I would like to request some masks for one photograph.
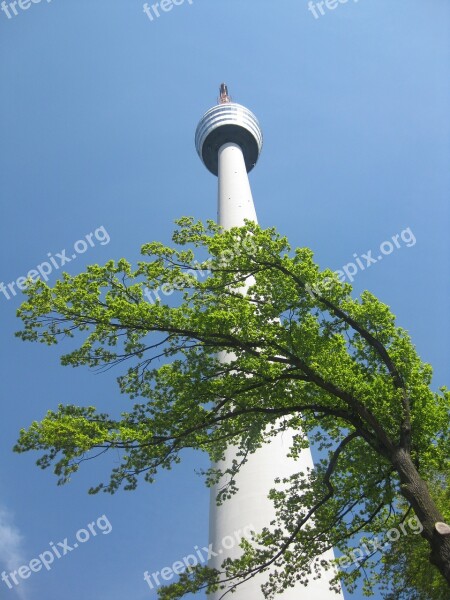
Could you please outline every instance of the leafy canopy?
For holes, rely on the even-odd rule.
[[[239,487],[239,465],[284,428],[296,430],[291,455],[296,457],[303,447],[315,446],[322,456],[311,473],[296,472],[285,482],[275,482],[270,494],[277,509],[277,522],[256,534],[253,543],[242,542],[242,559],[224,564],[221,574],[202,567],[183,573],[179,582],[160,590],[160,598],[173,599],[205,587],[210,591],[225,581],[242,580],[260,570],[273,569],[264,590],[267,599],[300,579],[305,583],[321,563],[320,554],[333,546],[348,555],[356,534],[381,534],[411,516],[391,458],[395,448],[402,447],[425,478],[427,472],[444,472],[449,454],[448,415],[449,395],[445,388],[437,394],[430,389],[432,369],[421,361],[406,331],[397,326],[388,307],[367,291],[354,300],[349,284],[342,284],[331,270],[320,271],[309,248],[290,249],[288,242],[273,229],[264,230],[252,222],[225,232],[212,222],[205,224],[183,217],[173,236],[174,248],[153,241],[142,248],[144,259],[134,268],[124,259],[91,266],[79,276],[64,275],[52,288],[40,281],[28,287],[28,299],[17,312],[25,325],[18,337],[51,345],[75,336],[76,347],[62,356],[62,364],[103,369],[115,366],[124,368],[117,380],[121,391],[136,402],[119,420],[97,412],[94,407],[62,406],[21,432],[15,451],[41,450],[38,463],[43,469],[53,465],[59,484],[67,482],[83,461],[102,451],[121,451],[121,464],[112,470],[109,481],[92,487],[91,493],[134,489],[141,478],[151,483],[160,469],[171,469],[186,447],[208,453],[213,465],[205,477],[209,485],[226,474],[229,480],[217,500],[222,502]],[[237,448],[237,461],[223,474],[216,464],[229,444]],[[361,569],[359,564],[353,569],[339,572],[351,590]],[[220,361],[220,353],[227,353],[228,362]]]

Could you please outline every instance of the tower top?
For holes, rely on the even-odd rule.
[[[222,104],[229,103],[231,102],[231,98],[228,93],[228,88],[226,84],[222,83],[220,87],[220,92],[218,100],[218,104]]]
[[[218,103],[204,114],[197,127],[195,138],[195,143],[198,154],[204,164],[211,173],[218,176],[218,155],[220,147],[227,143],[234,143],[240,146],[244,156],[247,172],[251,171],[258,159],[262,148],[263,141],[261,128],[254,114],[247,108],[231,100],[226,83],[221,83]]]

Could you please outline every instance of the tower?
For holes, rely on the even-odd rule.
[[[248,177],[248,173],[255,165],[262,149],[263,136],[259,123],[252,112],[242,105],[232,102],[226,84],[221,84],[218,104],[207,111],[198,124],[195,136],[196,149],[202,161],[209,171],[218,177],[218,223],[225,229],[243,226],[245,219],[257,222],[257,218]],[[225,557],[235,558],[241,553],[240,547],[226,547],[223,540],[232,538],[249,527],[258,532],[274,518],[273,504],[267,497],[275,478],[282,478],[314,466],[309,449],[303,451],[298,461],[287,457],[294,432],[285,431],[259,449],[242,468],[237,479],[238,492],[221,506],[216,505],[218,486],[211,487],[209,530],[209,541],[215,554],[209,563],[210,567],[219,569]],[[326,574],[318,580],[311,580],[307,588],[302,585],[287,589],[280,597],[284,600],[342,600],[343,596],[329,591],[328,582],[332,575],[330,570],[327,578]],[[239,586],[232,597],[236,600],[261,600],[262,594],[260,587],[266,576],[260,575]],[[232,446],[227,449],[224,461],[225,465],[231,465],[237,450]],[[219,600],[225,590],[220,590],[210,596],[210,600]],[[333,552],[329,551],[322,558],[329,560],[334,557]],[[221,354],[220,359],[227,362],[227,354]]]

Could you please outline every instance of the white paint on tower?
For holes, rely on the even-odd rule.
[[[248,173],[255,165],[262,147],[262,134],[256,117],[245,107],[231,102],[226,87],[222,83],[219,104],[205,113],[197,128],[196,145],[198,153],[208,170],[218,176],[218,223],[226,230],[244,225],[245,219],[257,222],[257,218],[248,177]],[[224,550],[222,541],[237,531],[243,531],[251,524],[257,532],[268,526],[275,516],[273,502],[267,498],[276,478],[284,478],[300,471],[305,472],[314,466],[310,449],[303,450],[298,460],[287,457],[295,432],[290,429],[279,434],[255,452],[241,469],[236,479],[237,493],[217,507],[216,499],[219,489],[224,485],[225,479],[211,488],[209,527],[209,541],[218,554],[210,560],[209,567],[221,570],[221,564],[226,557],[235,558],[243,551],[237,546]],[[329,590],[329,580],[334,574],[330,571],[319,579],[311,579],[307,587],[300,585],[285,590],[279,597],[283,600],[343,600],[343,595]],[[235,600],[262,600],[261,586],[267,578],[267,574],[261,574],[238,586],[236,592],[231,597]],[[230,466],[236,457],[237,447],[229,446],[226,451],[224,460],[216,465],[223,470]],[[210,595],[209,600],[218,600],[224,595],[224,589]],[[335,557],[332,550],[321,556],[326,560],[331,560]],[[226,363],[230,355],[221,352],[220,357]]]

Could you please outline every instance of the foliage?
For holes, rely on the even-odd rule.
[[[310,250],[301,247],[292,252],[286,240],[273,229],[264,230],[249,221],[244,227],[223,231],[211,221],[206,225],[184,217],[173,235],[174,249],[153,241],[141,248],[145,259],[134,269],[126,260],[91,266],[82,275],[65,275],[52,289],[42,281],[29,286],[28,299],[18,311],[25,327],[17,335],[25,340],[54,344],[70,336],[83,341],[62,357],[62,365],[105,368],[126,363],[126,370],[117,378],[121,392],[138,402],[118,420],[89,407],[61,406],[22,432],[15,449],[19,452],[34,450],[44,452],[37,463],[43,468],[53,465],[60,484],[67,482],[83,461],[101,451],[122,450],[122,463],[113,470],[109,482],[96,485],[91,492],[134,489],[141,478],[151,483],[160,469],[169,469],[180,460],[182,449],[191,448],[207,453],[214,464],[205,477],[209,485],[223,476],[215,464],[231,444],[246,458],[286,427],[296,431],[291,453],[294,457],[309,444],[317,447],[322,458],[311,473],[295,473],[285,482],[275,482],[270,494],[277,509],[277,522],[257,534],[252,544],[243,543],[242,559],[224,564],[222,574],[203,568],[184,573],[179,582],[162,590],[161,599],[181,598],[186,592],[250,578],[256,571],[272,569],[263,593],[268,598],[299,580],[306,582],[320,566],[322,553],[333,546],[346,555],[356,534],[376,535],[398,525],[412,506],[424,526],[423,535],[432,548],[441,573],[445,571],[447,545],[433,537],[433,523],[448,506],[448,496],[432,498],[421,477],[430,472],[444,472],[449,451],[449,392],[444,389],[437,393],[430,390],[432,367],[422,363],[406,331],[398,326],[388,307],[367,291],[354,300],[349,284],[342,284],[331,270],[320,271]],[[175,294],[169,303],[147,301],[148,293],[162,288],[166,295]],[[340,570],[339,574],[351,589],[362,568],[351,571]],[[239,468],[234,465],[226,473],[239,488]],[[233,483],[222,491],[219,503],[237,490]],[[385,550],[394,561],[396,548]]]

